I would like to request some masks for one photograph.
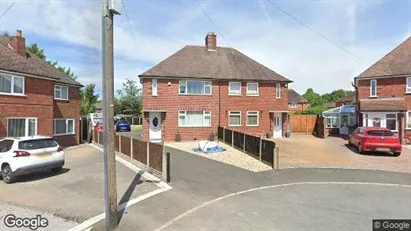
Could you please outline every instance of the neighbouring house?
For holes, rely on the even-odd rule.
[[[0,137],[6,137],[10,136],[14,137],[40,135],[45,135],[53,137],[63,146],[71,146],[79,143],[80,96],[80,89],[82,85],[65,74],[59,71],[48,63],[29,52],[26,48],[25,39],[22,35],[22,31],[18,30],[16,36],[0,36]]]
[[[336,106],[339,107],[345,105],[351,105],[356,103],[356,92],[354,91],[347,94],[347,95],[341,98],[336,102]]]
[[[326,110],[328,110],[336,107],[336,103],[330,102],[326,102],[328,103],[323,103],[322,107]]]
[[[359,121],[361,126],[370,127],[385,127],[390,129],[394,132],[398,134],[402,144],[406,140],[411,140],[411,36],[402,43],[358,76],[354,78],[357,91],[357,97]]]
[[[269,133],[276,137],[281,137],[285,135],[287,126],[288,98],[288,85],[291,81],[257,62],[235,49],[226,47],[218,47],[215,33],[208,33],[205,39],[205,46],[186,46],[139,76],[143,87],[143,139],[153,141],[173,141],[179,135],[182,140],[190,140],[209,139],[211,132],[216,133],[218,126],[225,127],[255,135],[265,135]]]
[[[291,111],[297,111],[304,110],[308,109],[308,101],[305,99],[293,89],[288,89],[288,110]]]
[[[98,113],[102,113],[103,109],[103,103],[102,102],[98,102],[96,105],[96,112]]]

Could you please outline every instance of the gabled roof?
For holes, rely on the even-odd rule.
[[[30,52],[26,48],[26,58],[18,54],[9,47],[10,38],[6,36],[0,36],[0,70],[10,71],[25,74],[35,75],[35,76],[51,78],[58,82],[68,84],[79,86],[83,86],[81,84],[55,68],[51,65]]]
[[[323,103],[322,107],[325,108],[332,108],[336,107],[336,103],[330,102],[326,102],[328,103]]]
[[[356,77],[359,78],[380,77],[387,76],[391,76],[406,75],[411,74],[411,37],[407,39],[393,50],[378,61],[358,76]]]
[[[337,103],[346,102],[355,102],[356,100],[356,92],[354,91],[347,94],[347,95],[341,98],[337,101]]]
[[[226,80],[243,80],[292,82],[292,81],[275,72],[238,51],[232,48],[218,47],[216,51],[208,51],[205,46],[186,46],[147,71],[138,76],[141,77],[154,77],[173,78],[173,77],[213,79]]]
[[[305,99],[299,94],[294,90],[292,89],[288,89],[288,102],[293,103],[306,103],[309,102]]]

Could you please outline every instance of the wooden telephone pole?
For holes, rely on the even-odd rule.
[[[105,190],[105,225],[107,231],[114,230],[118,226],[117,205],[116,171],[115,152],[115,144],[114,140],[115,136],[114,129],[114,75],[113,40],[113,29],[114,25],[113,23],[114,13],[119,14],[113,7],[114,0],[103,0],[102,35],[102,65],[103,105],[103,124],[104,154],[104,168]]]

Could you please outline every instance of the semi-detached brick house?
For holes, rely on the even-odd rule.
[[[182,140],[206,139],[210,137],[211,132],[217,132],[217,127],[220,126],[256,135],[265,135],[271,131],[276,138],[285,135],[287,125],[286,121],[288,109],[288,85],[291,81],[232,48],[218,47],[215,33],[209,33],[206,37],[204,46],[186,46],[152,68],[139,76],[143,87],[143,109],[144,113],[143,128],[144,132],[143,136],[144,140],[159,141],[173,141],[179,132]]]
[[[308,109],[308,101],[305,99],[298,93],[294,90],[292,89],[288,89],[288,107],[289,111],[299,111]]]
[[[63,146],[71,146],[79,143],[80,94],[80,88],[83,86],[77,82],[33,54],[26,49],[25,40],[22,36],[22,32],[18,30],[16,36],[0,36],[0,137],[14,136],[12,137],[39,135],[45,135],[53,137]]]
[[[411,37],[410,37],[365,71],[355,78],[355,84],[357,91],[357,101],[359,105],[358,111],[359,113],[359,122],[360,126],[371,127],[369,126],[386,127],[399,134],[401,142],[407,140],[411,140]]]

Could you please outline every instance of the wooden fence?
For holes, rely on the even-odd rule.
[[[278,169],[278,164],[279,154],[278,150],[274,141],[264,139],[261,137],[254,136],[244,133],[228,129],[222,127],[218,127],[217,135],[219,140],[226,143],[239,150],[276,169]]]
[[[290,128],[292,133],[296,133],[313,134],[315,130],[317,122],[317,118],[322,118],[316,115],[290,115],[290,124],[291,124]]]
[[[129,157],[129,160],[143,169],[159,177],[164,181],[169,182],[170,178],[170,154],[165,152],[165,147],[161,144],[152,143],[143,141],[129,137],[120,135],[115,135],[115,149],[117,153],[120,153]],[[103,138],[103,134],[94,131],[93,138],[93,143],[103,146],[104,145]]]

